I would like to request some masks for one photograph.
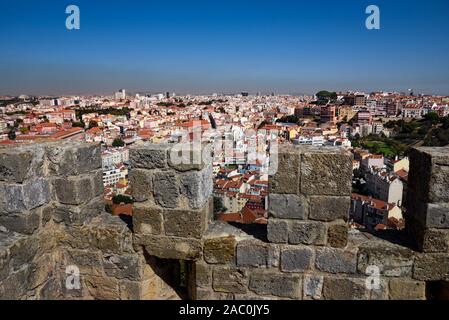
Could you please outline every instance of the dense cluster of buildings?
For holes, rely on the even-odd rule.
[[[271,150],[274,144],[290,143],[298,145],[327,146],[338,146],[352,150],[351,139],[357,135],[362,137],[371,134],[392,135],[391,129],[384,127],[385,121],[393,119],[420,118],[431,111],[443,116],[449,115],[449,97],[379,92],[367,94],[354,92],[336,93],[336,99],[324,102],[312,96],[254,95],[249,94],[196,96],[191,95],[179,96],[169,93],[128,95],[122,88],[111,96],[55,97],[0,97],[0,145],[57,140],[79,140],[101,143],[103,147],[103,180],[105,187],[105,198],[112,199],[115,195],[128,195],[128,146],[145,141],[164,143],[192,142],[199,136],[202,142],[214,142],[214,151],[213,168],[216,175],[214,195],[221,204],[220,219],[245,223],[266,223],[267,215],[268,174]],[[407,189],[408,159],[390,159],[359,149],[354,149],[355,182],[362,187],[361,192],[353,195],[351,212],[354,222],[372,228],[400,228],[403,224],[402,213],[403,199]]]
[[[400,229],[404,228],[404,222],[402,209],[404,201],[406,197],[409,166],[409,161],[407,157],[400,159],[389,159],[385,158],[381,155],[376,155],[360,149],[354,149],[354,156],[353,167],[356,172],[353,179],[357,179],[365,195],[354,193],[352,197],[351,216],[355,222],[370,229],[385,229],[387,228]]]

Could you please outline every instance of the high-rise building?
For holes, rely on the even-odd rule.
[[[321,107],[320,116],[321,122],[324,123],[330,122],[331,123],[336,123],[336,106],[334,105],[329,105]]]
[[[356,95],[354,98],[354,105],[359,106],[364,106],[366,103],[366,97],[363,95]]]
[[[121,89],[117,92],[115,92],[115,99],[118,100],[125,99],[126,97],[126,93],[125,89]]]

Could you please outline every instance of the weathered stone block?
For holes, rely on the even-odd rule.
[[[203,262],[195,262],[195,284],[199,287],[205,288],[209,288],[211,287],[212,279],[212,273],[211,269],[213,269],[205,263]]]
[[[373,241],[375,242],[366,243],[359,247],[358,258],[358,271],[363,274],[365,274],[368,267],[372,265],[379,267],[380,274],[389,277],[402,277],[411,276],[414,261],[414,257],[413,253],[410,249],[396,245],[383,241]]]
[[[51,211],[53,220],[58,223],[63,223],[67,225],[76,224],[81,224],[88,220],[101,214],[104,210],[105,205],[102,198],[96,198],[88,203],[81,205],[74,206],[66,205],[57,205]],[[47,208],[46,208],[45,210],[51,210]]]
[[[38,257],[34,259],[31,270],[28,287],[33,289],[41,286],[53,276],[54,268],[54,264],[52,254],[46,254]]]
[[[410,167],[409,182],[410,190],[421,200],[426,203],[449,202],[449,167],[448,160],[449,148],[435,148],[421,147],[419,148],[415,148],[410,151]]]
[[[371,278],[364,278],[365,282],[366,291],[367,299],[370,300],[388,300],[388,280],[384,278],[381,277],[378,282],[373,282]]]
[[[125,223],[118,217],[105,213],[103,213],[90,221],[89,225],[91,230],[92,246],[99,249],[104,253],[127,253],[134,252],[132,244],[132,234]]]
[[[154,197],[157,203],[161,206],[167,208],[173,208],[177,207],[179,198],[179,185],[176,174],[170,171],[168,172],[158,172],[154,174],[153,187]]]
[[[153,184],[153,176],[152,172],[144,169],[132,169],[129,173],[130,187],[131,185],[132,195],[135,201],[140,202],[146,201],[152,196]]]
[[[12,300],[27,299],[27,293],[28,289],[27,285],[30,277],[31,270],[29,266],[24,266],[16,272],[12,273],[9,277],[0,283],[0,300]]]
[[[237,300],[253,301],[272,300],[272,298],[270,297],[259,296],[255,294],[251,293],[247,293],[249,294],[234,294],[234,299]]]
[[[133,168],[151,169],[164,168],[167,166],[167,162],[168,152],[170,150],[171,146],[167,144],[154,144],[144,143],[146,144],[132,146],[129,153],[130,159],[130,163]]]
[[[305,299],[308,299],[307,298],[316,300],[321,299],[324,281],[324,277],[323,276],[313,275],[304,275],[303,282],[303,294]]]
[[[153,256],[164,259],[196,260],[201,256],[202,250],[202,246],[200,241],[196,239],[190,239],[173,237],[163,236],[144,235],[136,237],[136,243],[143,245],[148,253]]]
[[[175,236],[189,238],[195,238],[200,239],[204,233],[206,226],[206,216],[208,212],[207,207],[201,210],[174,210],[168,209],[164,210],[164,228],[166,235],[171,236]]]
[[[12,270],[16,271],[20,269],[25,266],[29,265],[33,260],[37,253],[39,248],[39,242],[37,236],[29,236],[24,238],[20,238],[13,242],[12,245],[9,249],[9,254],[11,258],[11,264]]]
[[[213,289],[218,292],[235,293],[240,293],[242,294],[247,292],[247,282],[248,282],[245,270],[241,269],[226,267],[222,267],[218,268],[215,268],[213,272]]]
[[[211,151],[212,151],[211,145],[197,145],[189,143],[185,143],[183,144],[177,144],[170,149],[168,155],[168,162],[169,166],[178,171],[183,172],[195,170],[202,170],[208,165],[212,163]]]
[[[134,232],[140,234],[153,234],[158,235],[163,232],[163,212],[160,208],[146,204],[140,203],[135,203],[133,209],[133,224]]]
[[[419,200],[417,198],[412,192],[408,194],[407,204],[408,214],[411,219],[415,222],[419,223],[419,228],[430,228],[449,229],[449,203],[430,203],[426,204]],[[410,222],[406,220],[406,225]]]
[[[437,253],[440,252],[449,252],[449,230],[439,229],[426,229],[423,233],[423,240],[421,248],[423,252]]]
[[[143,294],[142,285],[141,281],[135,281],[121,280],[119,283],[120,300],[143,300]]]
[[[64,287],[60,277],[51,277],[40,287],[36,289],[36,298],[43,300],[58,300],[65,299],[64,291],[68,291],[65,288],[65,282]],[[74,294],[78,293],[82,294],[82,283],[81,286],[81,290],[71,290]]]
[[[54,234],[56,238],[58,245],[66,246],[77,249],[89,249],[90,245],[91,232],[88,226],[83,225],[79,226],[73,225],[69,225],[71,226],[63,228]]]
[[[10,258],[8,252],[6,248],[0,248],[0,283],[6,278],[8,277],[9,273],[9,268]],[[2,235],[0,233],[0,240],[2,239]]]
[[[225,300],[230,301],[228,300],[233,300],[233,293],[215,292],[211,289],[198,288],[195,295],[194,299],[197,300],[203,301],[212,300],[216,301],[219,300]]]
[[[79,176],[75,177],[61,178],[56,178],[53,183],[56,192],[57,200],[63,204],[73,205],[77,205],[85,203],[89,201],[95,197],[93,190],[92,180],[91,180],[90,176]]]
[[[313,250],[307,247],[294,247],[290,248],[281,250],[281,254],[280,261],[281,270],[285,272],[303,272],[310,269],[312,265],[313,254]]]
[[[413,272],[413,278],[417,280],[428,281],[439,281],[443,280],[448,281],[449,279],[449,255],[445,254],[436,254],[427,253],[421,254],[416,256]]]
[[[338,148],[326,149],[308,148],[302,153],[301,170],[301,193],[309,195],[323,195],[348,196],[351,194],[352,164],[352,156],[350,152]]]
[[[269,212],[272,217],[284,219],[286,218],[295,219],[306,219],[309,212],[309,204],[307,200],[304,196],[293,195],[287,194],[269,194]]]
[[[187,197],[190,207],[194,209],[199,209],[206,205],[210,199],[212,195],[213,187],[213,175],[212,164],[205,166],[203,170],[199,171],[194,171],[182,174],[180,178],[181,194]]]
[[[403,279],[391,279],[389,282],[389,299],[394,300],[425,300],[426,296],[425,289],[425,282],[419,281],[415,281]]]
[[[52,216],[52,212],[54,208],[53,204],[50,202],[49,204],[42,207],[41,209],[42,227],[43,227],[51,220]]]
[[[336,248],[344,248],[347,246],[348,240],[348,228],[347,224],[343,221],[342,222],[329,225],[328,227],[327,236],[327,241],[329,246]]]
[[[34,231],[38,229],[40,225],[41,217],[39,209],[35,209],[31,211],[25,211],[21,213],[12,214],[4,215],[0,215],[0,226],[4,226],[7,230],[20,233],[32,235]]]
[[[247,241],[242,241],[237,244],[236,254],[237,256],[237,266],[244,267],[272,266],[275,266],[277,263],[277,252],[275,247],[268,245],[258,241],[253,241],[249,240]]]
[[[101,147],[97,144],[90,144],[70,141],[66,143],[52,143],[44,145],[49,163],[49,169],[51,174],[64,176],[77,175],[90,172],[101,168],[102,163],[101,156]]]
[[[58,263],[61,267],[61,272],[65,272],[67,266],[78,266],[81,276],[90,275],[103,275],[102,262],[101,256],[99,251],[76,249],[68,248],[61,253],[60,257],[56,258]]]
[[[299,194],[300,176],[300,169],[301,155],[298,148],[294,146],[280,146],[277,154],[272,155],[273,159],[270,158],[270,161],[277,161],[277,169],[275,174],[269,179],[269,192],[275,194]]]
[[[357,255],[354,251],[345,250],[334,248],[319,248],[316,252],[316,268],[322,271],[332,273],[355,273],[357,269]]]
[[[102,196],[104,192],[103,177],[103,170],[101,169],[92,172],[92,181],[93,195],[96,196]]]
[[[113,278],[103,276],[91,275],[85,275],[82,279],[84,285],[89,295],[97,300],[120,300],[120,280]]]
[[[340,219],[347,220],[349,215],[350,203],[350,197],[319,196],[311,196],[310,199],[310,211],[309,218],[313,220],[326,221],[332,221]]]
[[[48,181],[42,178],[37,178],[39,179],[32,180],[24,184],[0,184],[0,194],[4,194],[0,203],[0,211],[3,207],[3,211],[10,212],[17,212],[17,213],[36,208],[46,203],[50,200],[50,186]]]
[[[368,299],[368,294],[365,283],[365,280],[360,278],[341,278],[325,277],[324,282],[323,291],[323,295],[324,299],[329,300],[363,300]]]
[[[204,245],[204,258],[207,263],[214,264],[235,264],[235,250],[236,242],[234,236],[228,236],[230,237],[225,237],[209,239],[205,240]]]
[[[43,149],[34,147],[15,147],[17,148],[5,149],[0,150],[0,181],[11,183],[22,183],[26,180],[34,177],[36,178],[43,175],[43,165],[44,153]]]
[[[326,231],[326,227],[324,223],[319,222],[307,221],[292,221],[290,224],[290,229],[288,233],[289,243],[294,244],[321,245],[325,244]]]
[[[300,299],[302,295],[301,288],[302,283],[300,275],[288,274],[284,274],[277,272],[273,272],[260,270],[256,270],[250,274],[249,289],[259,295],[283,297],[285,298]]]
[[[141,280],[142,270],[140,263],[138,254],[129,254],[111,255],[109,254],[102,257],[102,262],[104,270],[107,276],[113,277],[119,279],[124,279],[136,281]]]
[[[285,220],[271,218],[268,220],[267,231],[267,237],[270,242],[275,243],[287,243],[288,241],[288,222]]]

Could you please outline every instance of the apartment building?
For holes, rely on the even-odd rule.
[[[116,165],[129,161],[129,150],[125,147],[121,148],[109,149],[102,152],[102,164],[103,168],[110,168]]]
[[[391,221],[399,221],[403,220],[402,210],[397,205],[371,197],[353,193],[351,199],[350,217],[356,222],[365,226],[369,229],[375,229],[379,225],[387,226],[391,224]]]
[[[402,181],[397,175],[393,173],[389,173],[384,169],[374,169],[365,175],[367,183],[367,188],[369,192],[373,197],[384,201],[390,204],[394,204],[400,207],[402,207],[404,186]]]

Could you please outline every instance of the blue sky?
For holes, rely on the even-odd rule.
[[[0,94],[75,94],[108,93],[123,87],[130,91],[172,91],[186,93],[238,92],[244,90],[252,92],[313,93],[320,89],[345,90],[404,90],[414,88],[417,92],[449,94],[449,0],[407,1],[403,0],[277,1],[262,0],[154,1],[75,0],[69,1],[51,0],[29,1],[16,0],[0,2]],[[71,32],[65,28],[65,7],[71,4],[79,5],[81,13],[81,30]],[[365,8],[371,4],[378,5],[381,11],[381,30],[370,30],[365,29]]]

